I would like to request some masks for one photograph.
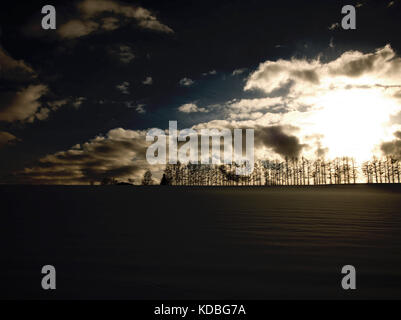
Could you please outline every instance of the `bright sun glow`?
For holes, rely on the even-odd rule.
[[[390,99],[385,97],[380,90],[354,89],[347,90],[335,90],[326,94],[319,99],[317,105],[321,109],[317,111],[308,119],[311,123],[314,131],[324,135],[321,141],[322,145],[329,148],[327,156],[330,158],[342,156],[349,156],[353,157],[358,161],[363,161],[371,158],[377,146],[383,141],[392,137],[391,133],[388,126],[389,116],[398,110],[400,106]]]

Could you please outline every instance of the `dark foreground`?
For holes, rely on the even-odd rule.
[[[0,186],[1,213],[0,298],[59,299],[203,299],[338,298],[401,298],[401,189],[397,186],[356,186],[242,188],[195,188],[115,186],[105,187],[42,187]],[[41,287],[41,267],[47,264],[55,265],[57,272],[57,290],[44,292]],[[357,289],[351,292],[341,289],[341,267],[348,264],[355,266],[357,273]]]

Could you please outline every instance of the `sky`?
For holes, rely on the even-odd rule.
[[[399,35],[401,24],[401,1],[252,1],[190,1],[143,1],[79,0],[75,1],[51,1],[57,12],[56,30],[45,30],[41,28],[42,7],[51,2],[39,1],[32,2],[12,1],[3,2],[0,14],[0,183],[83,184],[101,181],[105,176],[138,183],[147,168],[159,179],[163,167],[149,165],[144,157],[149,144],[144,138],[150,128],[168,129],[168,120],[178,120],[178,128],[255,128],[255,157],[259,159],[282,159],[286,157],[331,158],[346,156],[354,157],[360,163],[374,156],[401,156],[401,41]],[[356,6],[356,30],[344,30],[341,26],[342,8],[346,3]]]

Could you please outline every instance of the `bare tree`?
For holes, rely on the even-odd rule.
[[[142,185],[152,185],[153,183],[152,178],[152,174],[150,170],[147,170],[144,174],[142,182]]]

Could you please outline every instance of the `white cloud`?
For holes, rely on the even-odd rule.
[[[364,53],[349,50],[333,61],[323,62],[318,58],[310,60],[298,59],[266,61],[250,74],[243,90],[257,89],[268,95],[275,94],[261,98],[232,100],[215,107],[214,111],[220,119],[198,124],[193,128],[255,128],[255,137],[264,137],[267,133],[273,149],[265,144],[255,142],[255,156],[273,159],[278,156],[277,150],[288,150],[279,146],[280,142],[271,138],[271,134],[285,142],[292,142],[293,150],[300,151],[306,158],[313,158],[318,154],[332,158],[346,156],[355,157],[359,162],[372,157],[372,155],[380,156],[382,143],[393,139],[393,133],[401,130],[401,89],[401,59],[389,45],[369,53]],[[196,112],[196,108],[190,105],[184,108],[188,112]]]
[[[333,23],[327,28],[330,30],[334,30],[340,27],[339,23],[335,22],[337,23]]]
[[[44,120],[48,118],[50,111],[54,111],[63,105],[67,103],[67,100],[52,101],[47,103],[42,103],[42,98],[48,91],[48,86],[37,82],[37,73],[25,61],[15,59],[8,54],[1,46],[0,48],[0,80],[7,80],[7,89],[0,92],[0,121],[9,122],[16,122],[16,121],[32,123],[36,120]]]
[[[102,19],[102,29],[109,31],[111,31],[115,30],[119,28],[119,21],[117,18],[113,17],[107,17]]]
[[[126,102],[126,106],[129,108],[134,109],[139,113],[142,114],[146,113],[146,111],[144,107],[147,105],[143,104],[135,104],[132,102]]]
[[[218,74],[217,73],[217,71],[216,70],[212,70],[207,72],[202,73],[203,76],[212,75]]]
[[[124,94],[129,94],[128,88],[129,88],[130,83],[126,81],[124,81],[124,82],[118,85],[116,85],[116,88]]]
[[[320,135],[319,148],[327,150],[327,155],[331,157],[348,155],[353,156],[359,160],[368,158],[375,154],[380,156],[380,144],[387,139],[391,139],[393,132],[398,130],[401,124],[391,125],[390,121],[391,117],[401,111],[401,101],[397,99],[400,91],[401,79],[401,59],[389,45],[369,53],[354,51],[345,52],[335,60],[323,63],[319,58],[310,60],[299,59],[264,61],[248,78],[243,90],[258,89],[268,95],[274,93],[279,97],[273,98],[245,99],[228,103],[224,106],[223,114],[230,125],[245,127],[264,127],[274,125],[290,125],[300,128],[297,136],[301,143],[308,143],[308,137]],[[317,151],[312,148],[305,150],[306,155],[313,156]]]
[[[47,102],[47,105],[54,111],[67,104],[68,103],[68,99],[62,99],[58,100]]]
[[[146,111],[144,108],[145,104],[138,104],[135,109],[136,109],[137,112],[141,114],[145,113]]]
[[[330,39],[329,46],[330,48],[334,48],[335,47],[334,43],[334,39],[332,36]]]
[[[37,85],[31,85],[16,92],[7,92],[0,95],[0,101],[2,105],[0,108],[0,121],[11,122],[19,121],[24,122],[32,122],[36,119],[42,120],[48,117],[45,111],[40,111],[41,105],[40,99],[48,90],[47,86],[41,84]]]
[[[75,19],[69,21],[58,28],[58,34],[63,38],[72,39],[88,35],[96,31],[112,31],[117,29],[131,20],[135,20],[141,28],[164,33],[173,33],[174,31],[169,27],[163,24],[148,10],[140,6],[126,5],[121,4],[116,1],[108,0],[84,0],[78,4],[78,9],[80,10],[81,16]]]
[[[322,63],[319,59],[309,60],[292,59],[288,60],[267,61],[259,65],[258,69],[249,76],[245,86],[245,90],[259,89],[267,93],[284,88],[289,85],[291,94],[307,96],[308,94],[312,94],[318,90],[329,90],[335,88],[348,88],[351,86],[370,86],[378,84],[386,86],[401,83],[401,58],[395,56],[395,51],[388,45],[371,53],[364,54],[357,51],[352,51],[346,52],[335,60],[327,63]]]
[[[141,82],[145,85],[151,85],[153,84],[153,80],[152,77],[148,76],[149,77],[146,77],[144,81]]]
[[[82,21],[80,20],[76,19],[68,22],[62,25],[58,28],[57,29],[58,34],[63,38],[71,39],[80,37],[85,36],[94,32],[95,31],[99,28],[99,24],[93,21]]]
[[[235,69],[232,73],[233,76],[239,75],[243,73],[247,70],[246,68],[243,68],[239,69]]]
[[[77,97],[73,102],[73,106],[77,109],[81,106],[84,101],[87,100],[85,97]]]
[[[138,184],[146,170],[149,166],[157,180],[161,177],[163,166],[159,165],[154,165],[150,167],[145,158],[146,149],[151,143],[145,140],[146,131],[134,130],[127,130],[120,128],[116,128],[109,131],[105,136],[99,135],[92,139],[81,144],[77,144],[65,151],[61,151],[47,155],[38,160],[34,166],[27,168],[16,174],[16,179],[21,182],[30,183],[59,184],[87,184],[91,182],[99,183],[105,178],[114,178],[120,181],[131,181],[134,179]]]
[[[283,107],[285,104],[283,97],[276,97],[272,98],[269,97],[265,98],[245,99],[237,100],[233,100],[226,104],[225,108],[227,119],[234,120],[256,119],[261,117],[264,113],[261,112],[275,111],[274,110],[275,107]]]
[[[194,113],[201,112],[205,113],[209,111],[208,110],[202,107],[198,107],[196,104],[192,103],[189,103],[182,105],[177,109],[181,112],[186,113]]]
[[[47,119],[50,112],[50,109],[46,108],[41,108],[35,115],[36,119],[40,120],[44,120]]]
[[[194,84],[194,81],[192,79],[185,77],[183,78],[179,81],[179,84],[182,86],[190,86]]]

